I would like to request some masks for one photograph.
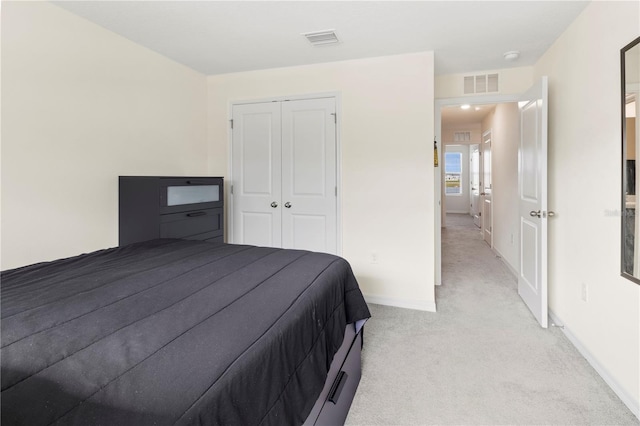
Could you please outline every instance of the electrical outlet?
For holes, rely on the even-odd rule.
[[[377,252],[371,252],[370,257],[370,263],[375,264],[377,264],[379,259],[378,254]]]
[[[589,296],[588,292],[588,288],[587,284],[583,282],[581,285],[581,298],[584,302],[588,302],[588,298]]]

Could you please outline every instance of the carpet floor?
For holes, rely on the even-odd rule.
[[[639,425],[638,420],[557,328],[542,329],[517,294],[516,279],[483,241],[479,230],[467,215],[447,215],[447,228],[443,230],[443,284],[436,288],[437,313],[433,313],[371,304],[372,317],[365,326],[363,355],[363,376],[345,424],[354,425]]]

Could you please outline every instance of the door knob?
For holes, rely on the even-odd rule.
[[[481,192],[480,194],[481,196],[485,196],[487,194],[485,192]]]
[[[285,205],[286,208],[291,208],[291,206],[292,206],[290,202],[286,202]]]
[[[272,208],[277,208],[278,206],[277,202],[273,201],[275,202],[273,202],[270,204]]]
[[[547,211],[547,216],[549,217],[553,217],[555,216],[555,212],[551,211],[549,211],[548,213]]]
[[[530,216],[535,217],[541,218],[539,217],[541,217],[540,212],[541,211],[530,211]]]

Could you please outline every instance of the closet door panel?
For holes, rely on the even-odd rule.
[[[281,113],[279,103],[262,103],[238,105],[233,106],[232,157],[234,212],[232,239],[233,243],[280,247],[282,243],[281,236],[281,186]]]
[[[242,244],[254,245],[258,246],[277,247],[281,246],[274,243],[274,237],[275,233],[273,229],[275,225],[272,214],[243,211],[240,218],[241,222],[243,241],[242,239]]]
[[[325,174],[326,170],[326,134],[325,111],[321,109],[295,111],[291,116],[290,130],[291,144],[290,170],[291,174],[287,179],[291,184],[290,192],[295,196],[317,197],[324,198],[327,191]]]
[[[327,252],[326,235],[327,229],[326,218],[324,215],[292,214],[290,216],[292,244],[292,248],[306,249],[316,251]]]
[[[284,248],[304,249],[337,254],[336,151],[335,98],[330,98],[282,102],[282,243]]]
[[[274,175],[272,152],[278,148],[274,146],[274,115],[267,113],[244,115],[242,123],[241,153],[240,157],[242,161],[240,165],[242,173],[242,193],[246,195],[264,195],[269,196],[274,195],[274,179],[278,181],[278,177]]]

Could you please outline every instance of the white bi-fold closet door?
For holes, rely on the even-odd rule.
[[[335,98],[312,99],[266,102],[234,105],[232,112],[232,180],[233,190],[232,239],[233,243],[309,250],[337,254],[337,207],[336,108]]]

